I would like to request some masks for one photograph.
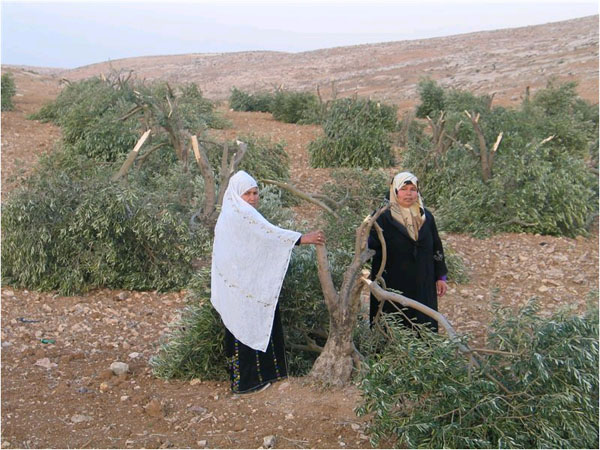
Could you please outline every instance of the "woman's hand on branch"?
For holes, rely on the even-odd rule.
[[[300,243],[305,244],[324,245],[326,242],[324,231],[318,230],[314,231],[302,235]]]

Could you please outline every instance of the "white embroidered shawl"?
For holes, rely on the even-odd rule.
[[[268,346],[277,302],[294,245],[301,235],[297,232],[283,229],[271,224],[253,207],[242,199],[241,195],[257,185],[256,181],[244,171],[240,171],[231,177],[223,201],[222,209],[216,224],[212,258],[211,285],[211,302],[220,315],[226,327],[239,341],[252,348],[264,352]]]

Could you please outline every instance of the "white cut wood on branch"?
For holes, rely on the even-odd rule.
[[[503,132],[500,132],[495,142],[491,151],[491,153],[495,153],[497,150],[503,137]]]
[[[138,155],[140,149],[150,134],[151,130],[152,129],[148,129],[141,137],[136,144],[134,148],[130,153],[118,172],[112,177],[112,181],[116,181],[125,176],[128,171],[133,164]]]
[[[196,134],[191,137],[192,146],[196,160],[205,182],[205,190],[203,214],[204,218],[207,218],[212,215],[215,208],[215,182],[213,172],[209,161],[205,151],[200,149],[200,148]]]

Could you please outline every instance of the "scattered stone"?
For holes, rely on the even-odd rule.
[[[286,381],[286,382],[281,383],[278,389],[280,391],[282,391],[290,387],[290,383]]]
[[[10,296],[11,297],[15,295],[14,292],[15,291],[9,290],[4,290],[2,293],[7,296]]]
[[[152,399],[148,404],[144,406],[144,409],[145,413],[151,417],[163,417],[163,412],[161,403],[156,399]]]
[[[193,386],[201,383],[201,379],[197,378],[195,378],[190,381],[190,385],[192,385]]]
[[[90,421],[94,420],[93,419],[92,417],[86,415],[82,415],[78,414],[77,415],[73,415],[71,418],[71,422],[76,423],[80,423]]]
[[[198,441],[197,442],[197,446],[200,448],[206,448],[207,444],[207,440],[200,440]]]
[[[207,409],[201,406],[193,406],[188,409],[191,412],[193,412],[200,415],[203,414],[207,413],[208,411]]]
[[[120,400],[123,402],[128,400],[129,398],[129,396],[125,395],[124,395],[120,397]]]
[[[1,448],[9,448],[11,447],[11,443],[8,441],[3,441],[1,445]]]
[[[263,448],[272,448],[275,446],[276,442],[276,437],[273,435],[268,435],[263,438]]]
[[[105,392],[109,390],[110,389],[110,385],[108,383],[104,382],[102,382],[99,387],[99,389],[101,392]]]
[[[546,292],[550,290],[549,289],[547,286],[543,285],[538,288],[538,291],[544,293],[542,292]]]
[[[116,300],[121,301],[123,301],[129,298],[129,294],[126,292],[121,292],[116,296]]]
[[[83,394],[91,392],[87,387],[80,387],[75,391],[81,394]]]
[[[351,426],[352,430],[357,431],[360,429],[360,425],[355,423],[351,423]]]
[[[294,419],[294,415],[292,413],[288,413],[287,415],[286,413],[285,420],[292,420]]]
[[[116,361],[118,362],[113,362],[110,367],[111,371],[116,375],[120,375],[125,374],[129,371],[129,365],[126,363],[120,362]]]
[[[47,358],[43,358],[36,361],[35,366],[39,366],[48,369],[59,366],[56,363],[52,363],[49,358],[45,357]]]
[[[139,357],[140,357],[140,353],[138,352],[133,352],[128,355],[128,357],[131,359],[135,359]]]

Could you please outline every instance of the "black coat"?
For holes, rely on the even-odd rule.
[[[382,276],[386,283],[386,288],[400,291],[403,295],[419,302],[437,311],[437,302],[436,281],[447,273],[442,243],[438,233],[434,218],[430,211],[425,209],[426,220],[419,231],[418,241],[414,241],[409,235],[405,227],[393,218],[389,209],[376,220],[383,231],[387,252],[387,261]],[[375,229],[372,228],[368,243],[368,247],[376,251],[372,263],[371,280],[377,274],[381,265],[382,254],[380,242]],[[428,324],[437,332],[437,321],[409,307],[405,312],[415,323]],[[370,317],[371,323],[379,307],[379,301],[371,294]],[[383,308],[383,312],[397,312],[396,308],[387,301]],[[404,322],[409,325],[409,321]]]

